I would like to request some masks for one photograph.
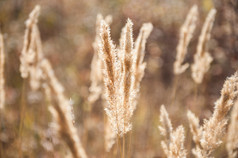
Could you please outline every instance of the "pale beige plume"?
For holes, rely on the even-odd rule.
[[[192,7],[187,15],[186,19],[180,30],[180,35],[179,42],[177,46],[177,50],[176,59],[174,63],[174,74],[178,75],[179,74],[183,73],[189,66],[189,64],[187,63],[183,64],[185,56],[186,56],[187,52],[187,48],[191,40],[196,27],[196,24],[198,16],[198,9],[197,5],[192,6]]]
[[[196,53],[194,56],[194,62],[192,66],[192,77],[194,81],[198,84],[200,84],[202,81],[206,72],[209,70],[210,66],[211,63],[213,59],[209,53],[207,49],[207,44],[210,38],[211,34],[211,32],[215,18],[216,13],[216,9],[211,9],[207,17],[203,26],[202,31],[199,37],[199,41],[197,47]]]
[[[237,135],[238,129],[238,101],[236,101],[232,110],[231,114],[231,118],[230,123],[228,127],[228,131],[227,135],[226,146],[228,153],[229,158],[237,158],[238,154],[238,133]]]
[[[100,14],[97,15],[96,26],[96,35],[95,40],[93,44],[94,53],[93,58],[91,64],[91,71],[90,75],[91,85],[89,89],[90,93],[88,99],[90,103],[94,103],[95,101],[99,99],[100,96],[103,92],[103,77],[102,73],[103,67],[103,63],[101,59],[99,57],[99,50],[98,46],[100,41],[100,23],[102,19],[103,21],[103,16]],[[112,22],[112,17],[109,15],[105,17],[105,21],[109,26]]]
[[[146,24],[143,26],[135,48],[132,36],[133,32],[132,27],[133,24],[129,18],[122,32],[120,42],[120,47],[118,48],[114,45],[110,37],[110,30],[108,24],[104,21],[102,21],[101,26],[101,33],[100,56],[104,62],[104,74],[105,94],[105,98],[107,102],[105,110],[110,122],[112,129],[118,134],[116,135],[122,136],[132,129],[131,118],[135,109],[135,98],[138,94],[139,84],[135,83],[137,79],[138,83],[141,79],[143,77],[137,74],[142,73],[142,69],[144,71],[141,67],[143,61],[144,53],[145,41],[152,29],[152,24]],[[140,59],[138,63],[139,66],[136,65],[138,57]]]
[[[160,109],[160,119],[161,125],[158,127],[160,131],[162,136],[164,136],[164,140],[162,142],[161,140],[161,145],[165,154],[167,158],[186,158],[187,153],[185,149],[184,148],[184,143],[185,139],[184,132],[184,127],[182,126],[177,127],[174,131],[168,114],[163,104]]]
[[[26,28],[24,42],[22,53],[20,57],[21,63],[20,69],[22,77],[25,78],[30,77],[30,84],[32,89],[35,90],[39,89],[41,87],[45,89],[46,94],[51,100],[51,104],[50,108],[49,108],[53,115],[53,117],[58,125],[58,129],[59,133],[64,141],[68,146],[74,158],[88,158],[82,146],[79,138],[77,132],[77,130],[73,124],[73,114],[71,110],[71,106],[68,99],[64,95],[64,89],[62,85],[61,85],[56,77],[49,61],[43,56],[40,36],[37,24],[38,18],[40,11],[40,6],[37,5],[34,9],[30,14],[29,18],[26,22]]]
[[[31,13],[30,12],[29,18],[26,22],[26,28],[25,32],[23,49],[21,53],[20,59],[21,63],[20,68],[21,76],[24,78],[30,78],[30,85],[33,90],[37,90],[40,86],[40,80],[42,73],[40,68],[40,62],[43,58],[41,42],[38,28],[37,24],[40,11],[40,6],[37,5]]]
[[[204,122],[203,126],[199,127],[199,122],[195,115],[190,112],[188,112],[189,122],[192,134],[193,134],[193,140],[195,141],[196,147],[193,151],[194,155],[198,158],[202,157],[203,158],[210,158],[212,153],[215,149],[221,145],[223,136],[226,128],[227,123],[227,119],[226,117],[229,111],[232,107],[237,96],[238,92],[238,74],[236,71],[236,73],[227,79],[224,84],[221,92],[221,96],[215,103],[215,109],[212,116],[208,120],[204,120]]]

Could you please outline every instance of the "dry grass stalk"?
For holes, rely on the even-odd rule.
[[[109,15],[105,17],[105,20],[101,14],[99,14],[97,15],[96,26],[96,35],[95,40],[93,44],[94,52],[93,58],[91,64],[91,74],[90,72],[91,85],[89,89],[90,93],[89,98],[88,96],[88,100],[92,105],[96,100],[100,99],[99,98],[103,93],[103,71],[102,73],[103,67],[103,61],[100,59],[99,54],[99,48],[98,48],[100,41],[100,25],[102,20],[104,20],[109,26],[112,22],[112,17]],[[116,133],[112,130],[110,125],[108,119],[106,119],[107,121],[105,125],[105,132],[104,136],[105,144],[105,149],[108,153],[110,151],[115,142],[116,137]]]
[[[90,75],[91,85],[89,89],[90,93],[88,99],[90,103],[94,103],[95,101],[99,99],[100,95],[102,94],[103,88],[103,74],[102,76],[103,63],[101,59],[100,61],[99,54],[99,50],[98,46],[100,41],[100,23],[102,19],[103,21],[103,16],[100,14],[97,15],[96,26],[96,35],[95,40],[93,44],[94,53],[93,58],[91,64],[91,71]],[[105,21],[109,26],[112,22],[112,17],[109,15],[105,17]]]
[[[228,152],[229,158],[237,158],[238,154],[238,137],[237,133],[238,129],[238,101],[236,101],[232,110],[231,116],[231,120],[228,128],[226,147]]]
[[[202,131],[201,132],[202,128],[201,130],[199,123],[199,119],[195,116],[195,114],[190,111],[188,111],[187,115],[189,122],[190,129],[193,136],[193,140],[196,145],[199,146],[200,144],[201,135]]]
[[[71,111],[71,107],[68,99],[64,95],[64,89],[62,85],[61,85],[56,77],[52,68],[49,61],[43,57],[41,41],[37,25],[37,17],[39,16],[40,8],[39,6],[36,6],[34,10],[31,13],[29,18],[26,23],[27,28],[26,29],[23,50],[21,56],[21,66],[20,68],[22,77],[26,78],[30,75],[30,81],[32,89],[35,90],[42,86],[45,90],[47,96],[51,98],[52,104],[55,106],[50,107],[50,111],[52,112],[53,116],[57,123],[59,128],[58,129],[60,134],[62,138],[68,146],[71,151],[72,155],[76,158],[87,158],[87,157],[77,134],[77,130],[73,124],[73,114]]]
[[[146,66],[146,63],[142,60],[144,60],[145,52],[145,47],[147,39],[149,36],[153,28],[153,25],[150,23],[147,23],[143,24],[140,30],[140,32],[137,38],[135,43],[134,54],[136,54],[135,61],[136,61],[135,68],[135,79],[133,87],[133,90],[134,88],[137,94],[138,94],[140,87],[140,83],[144,75],[144,71]],[[134,100],[134,106],[136,106],[136,102],[138,98],[137,97],[139,96],[136,96]]]
[[[23,49],[21,53],[20,59],[21,63],[20,68],[21,76],[24,78],[30,78],[30,85],[33,90],[37,90],[40,86],[40,81],[42,73],[40,67],[40,62],[43,58],[42,48],[41,43],[39,32],[37,24],[40,11],[40,6],[37,5],[31,13],[30,12],[29,18],[26,22],[26,29],[25,33]]]
[[[199,127],[198,119],[190,112],[188,113],[189,121],[194,140],[196,144],[196,149],[192,150],[195,156],[201,158],[199,157],[205,158],[210,157],[211,154],[213,150],[217,148],[222,142],[222,136],[224,135],[224,131],[226,127],[227,121],[226,116],[229,111],[233,105],[238,93],[238,73],[236,72],[235,74],[227,79],[224,84],[221,93],[221,97],[216,101],[215,106],[215,111],[214,111],[212,116],[209,120],[205,120],[203,126]]]
[[[106,96],[105,95],[107,102],[106,109],[105,109],[108,116],[109,117],[112,128],[117,134],[121,134],[120,127],[122,121],[123,121],[121,116],[118,115],[121,114],[121,112],[119,112],[119,109],[122,109],[119,98],[118,99],[119,92],[119,88],[116,88],[120,86],[118,82],[120,79],[120,74],[119,76],[121,66],[116,55],[117,55],[115,48],[112,41],[110,37],[110,32],[109,27],[104,20],[101,24],[101,35],[100,33],[101,39],[101,46],[99,47],[101,52],[102,59],[104,63],[104,80]]]
[[[53,119],[54,118],[58,125],[58,130],[61,137],[66,143],[71,151],[72,155],[76,158],[87,158],[86,154],[83,148],[80,140],[77,134],[77,130],[73,124],[73,115],[69,101],[64,95],[63,92],[64,89],[57,79],[51,66],[48,60],[44,59],[41,64],[47,86],[49,87],[51,96],[55,96],[55,102],[54,106],[50,106],[50,110],[53,115]]]
[[[123,76],[122,81],[124,82],[123,85],[123,103],[123,107],[124,129],[123,133],[125,133],[128,131],[130,131],[131,126],[130,122],[130,118],[132,117],[134,109],[130,109],[132,106],[131,97],[132,99],[135,92],[132,86],[133,83],[135,79],[133,63],[134,58],[132,50],[133,50],[133,40],[132,33],[133,35],[132,24],[131,20],[128,20],[125,28],[124,40],[122,47],[122,60],[124,59],[124,61],[122,61],[123,70]]]
[[[179,74],[183,73],[189,66],[189,64],[187,63],[183,64],[184,59],[187,53],[187,48],[192,38],[194,31],[196,27],[196,24],[198,16],[198,10],[197,5],[194,5],[190,10],[182,27],[181,28],[180,33],[180,37],[179,42],[177,47],[177,51],[176,60],[174,63],[174,74],[178,75]]]
[[[113,130],[112,128],[111,130],[111,126],[109,121],[108,118],[107,118],[105,126],[105,131],[104,135],[105,145],[104,143],[105,147],[105,149],[108,153],[112,148],[114,144],[115,144],[117,135],[116,134]]]
[[[5,104],[5,87],[4,89],[5,82],[4,71],[5,59],[4,50],[4,46],[3,37],[1,33],[0,34],[0,109],[3,109]]]
[[[110,37],[110,30],[108,24],[104,21],[102,21],[101,26],[101,42],[100,47],[101,57],[104,62],[104,81],[106,94],[105,97],[107,101],[105,110],[109,118],[109,120],[113,130],[118,134],[116,135],[122,136],[126,133],[131,130],[131,124],[130,120],[132,116],[135,109],[135,99],[137,96],[139,87],[139,83],[136,83],[136,78],[140,81],[142,77],[138,79],[138,73],[143,73],[140,71],[144,70],[142,60],[143,62],[143,57],[145,41],[152,28],[151,23],[141,28],[146,29],[147,27],[148,31],[141,31],[138,40],[136,47],[134,48],[134,44],[132,36],[132,24],[131,20],[128,20],[126,25],[123,30],[120,41],[120,47],[118,48],[114,45]],[[140,66],[136,66],[136,59],[140,58],[138,65]]]
[[[209,41],[211,34],[211,29],[212,29],[215,18],[216,10],[214,9],[212,9],[209,13],[207,17],[203,26],[202,31],[199,38],[199,42],[197,46],[196,54],[194,56],[194,63],[192,66],[192,77],[194,81],[198,84],[200,84],[202,81],[205,74],[209,69],[210,68],[210,64],[212,61],[213,60],[211,56],[207,51],[207,42]]]
[[[159,126],[159,129],[161,133],[161,135],[165,137],[165,140],[161,142],[162,147],[167,158],[186,158],[186,154],[187,155],[185,148],[184,150],[184,142],[185,138],[184,134],[184,130],[183,126],[179,126],[176,130],[173,130],[173,129],[169,116],[163,104],[160,109],[160,118],[161,126]]]

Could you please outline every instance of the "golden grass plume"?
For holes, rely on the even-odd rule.
[[[174,63],[174,74],[180,74],[184,72],[189,66],[189,64],[187,63],[183,64],[185,56],[186,56],[187,52],[187,48],[193,36],[194,31],[195,31],[197,19],[198,17],[198,9],[197,5],[192,6],[192,7],[187,15],[186,19],[180,30],[180,35],[179,42],[177,46],[177,52],[176,59]]]
[[[172,124],[168,114],[163,104],[160,109],[160,119],[161,125],[158,127],[160,131],[162,136],[164,136],[165,140],[161,141],[161,145],[165,154],[167,158],[186,158],[187,153],[185,149],[184,148],[184,143],[185,139],[184,132],[184,128],[182,125],[173,130]]]
[[[105,17],[105,20],[101,14],[99,14],[97,15],[96,24],[96,35],[95,40],[93,44],[94,53],[93,58],[91,64],[91,71],[90,75],[91,85],[89,89],[90,93],[88,100],[90,103],[94,103],[95,101],[99,99],[100,96],[103,92],[103,77],[102,73],[103,67],[103,63],[101,59],[99,57],[99,50],[98,46],[100,41],[100,24],[101,20],[104,20],[109,26],[112,22],[112,17],[113,16],[109,15]]]
[[[221,145],[223,136],[226,128],[227,123],[227,119],[226,117],[229,111],[232,107],[237,96],[238,92],[238,73],[236,72],[235,74],[228,78],[227,79],[224,84],[221,93],[221,97],[215,102],[215,106],[213,114],[208,120],[204,120],[204,122],[203,126],[199,126],[199,122],[197,117],[191,112],[188,112],[188,117],[191,131],[193,135],[193,139],[196,145],[196,149],[193,149],[193,153],[196,157],[201,158],[199,157],[205,158],[210,157],[212,152],[213,151],[218,147]]]
[[[232,110],[231,114],[231,118],[230,123],[228,127],[228,131],[227,135],[226,146],[228,153],[229,158],[236,158],[238,155],[238,137],[237,133],[238,129],[238,101],[236,101]]]
[[[137,40],[135,48],[132,35],[133,33],[132,26],[133,24],[129,18],[126,24],[122,31],[120,42],[120,47],[116,48],[111,39],[110,34],[110,29],[107,23],[104,21],[101,22],[101,33],[100,56],[104,63],[104,72],[105,96],[106,101],[107,101],[105,110],[108,117],[113,130],[118,134],[116,135],[122,136],[126,133],[131,130],[131,124],[130,120],[136,107],[135,99],[137,96],[139,87],[139,83],[142,77],[143,76],[138,74],[143,74],[145,65],[143,62],[145,42],[152,29],[152,24],[145,24],[142,28]]]
[[[88,158],[82,146],[79,138],[77,134],[77,130],[73,124],[73,114],[71,110],[71,106],[68,99],[64,95],[64,87],[60,83],[55,75],[54,71],[49,61],[43,56],[42,49],[41,41],[39,31],[37,25],[38,18],[40,11],[40,6],[36,6],[30,14],[29,18],[26,22],[26,27],[23,50],[20,58],[21,62],[21,66],[20,69],[22,77],[25,78],[30,77],[30,84],[32,89],[36,90],[41,87],[45,89],[46,94],[51,100],[51,104],[54,105],[49,107],[51,113],[58,126],[58,131],[64,141],[68,146],[74,158]]]
[[[194,62],[192,66],[192,77],[194,81],[198,84],[200,84],[202,81],[206,72],[209,70],[210,66],[211,63],[213,59],[209,53],[207,51],[207,44],[210,38],[211,34],[211,32],[215,18],[216,13],[216,9],[211,9],[209,13],[208,14],[202,29],[201,33],[199,37],[199,41],[198,43],[196,52],[194,56]]]

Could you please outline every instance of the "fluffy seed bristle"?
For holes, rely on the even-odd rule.
[[[98,100],[103,90],[103,76],[102,72],[103,68],[103,63],[99,56],[99,50],[98,46],[100,42],[100,23],[102,19],[103,21],[103,16],[100,14],[97,15],[96,26],[96,35],[95,40],[93,44],[94,53],[93,58],[91,64],[91,71],[90,75],[91,85],[89,89],[90,93],[89,97],[88,98],[89,102],[92,104],[97,100]],[[105,21],[109,26],[112,21],[112,17],[109,15],[105,17]]]
[[[21,76],[24,78],[30,78],[30,85],[33,90],[37,90],[40,86],[40,81],[42,73],[40,67],[40,62],[43,58],[42,48],[40,36],[37,24],[40,11],[40,6],[37,5],[31,13],[30,12],[29,18],[26,22],[26,28],[25,32],[23,49],[21,53],[20,59],[21,63],[20,68]]]
[[[191,132],[193,136],[193,140],[195,143],[195,144],[199,146],[200,145],[201,133],[201,129],[199,124],[199,120],[195,115],[195,114],[190,111],[188,111],[187,114],[188,119]]]
[[[179,74],[183,73],[189,66],[189,64],[187,63],[183,64],[184,59],[187,53],[187,48],[189,43],[192,38],[194,31],[196,27],[196,25],[198,14],[198,10],[197,5],[194,5],[190,10],[182,27],[181,28],[180,33],[180,37],[179,42],[177,47],[177,51],[176,60],[174,63],[174,74],[178,75]]]
[[[215,106],[213,114],[210,118],[209,120],[205,120],[203,126],[199,129],[198,121],[192,114],[188,114],[191,131],[193,135],[194,140],[196,144],[196,148],[194,149],[193,150],[194,155],[199,158],[202,157],[207,158],[205,157],[210,157],[211,154],[214,149],[221,145],[224,132],[226,128],[227,123],[227,119],[226,117],[229,111],[233,105],[238,93],[238,72],[235,73],[235,74],[227,79],[224,84],[221,93],[221,97],[215,102]],[[194,129],[193,126],[197,126]],[[196,138],[199,138],[199,142],[197,141],[198,139]],[[197,129],[197,132],[193,132],[196,131]]]
[[[162,135],[168,139],[169,139],[170,135],[170,132],[171,134],[173,130],[171,120],[170,120],[167,112],[163,104],[160,109],[160,118],[161,126],[159,126],[159,131],[160,129],[161,135]]]
[[[129,18],[125,27],[125,33],[123,42],[122,51],[124,59],[123,63],[123,68],[124,72],[123,73],[123,95],[124,93],[123,100],[123,104],[124,112],[123,116],[125,120],[124,121],[124,129],[125,133],[130,130],[131,126],[129,123],[132,115],[132,111],[131,111],[130,107],[132,104],[131,99],[134,92],[133,93],[132,85],[134,78],[134,71],[132,65],[133,67],[133,59],[134,55],[132,51],[133,49],[132,25],[133,25],[130,19]]]
[[[141,32],[138,38],[135,48],[132,36],[133,33],[131,20],[128,19],[127,23],[122,30],[120,42],[120,46],[118,49],[114,46],[110,36],[109,26],[107,25],[105,21],[101,21],[101,34],[100,56],[104,62],[104,78],[105,90],[106,98],[107,102],[105,110],[107,114],[113,130],[118,134],[116,135],[122,136],[129,131],[130,131],[132,126],[130,120],[136,107],[136,103],[135,98],[137,97],[139,89],[139,83],[144,75],[141,75],[144,70],[145,64],[141,62],[143,62],[143,57],[145,44],[149,34],[152,29],[152,25],[146,24],[142,27]],[[139,57],[138,65],[136,61]]]
[[[138,94],[140,87],[140,83],[144,75],[144,71],[146,66],[146,63],[142,60],[144,60],[145,52],[145,46],[147,39],[149,36],[153,28],[153,25],[150,23],[144,23],[141,28],[138,36],[135,43],[134,54],[136,55],[134,60],[135,64],[134,72],[135,74],[135,80],[133,85],[133,89],[135,89],[135,92]],[[136,107],[138,97],[138,95],[137,94],[134,98],[134,110]]]
[[[64,90],[63,86],[61,85],[56,77],[52,68],[49,61],[47,59],[43,59],[41,63],[41,67],[44,75],[44,78],[45,82],[49,88],[51,96],[54,96],[52,105],[53,103],[52,109],[54,109],[55,113],[55,115],[53,112],[53,116],[57,123],[59,128],[58,130],[60,135],[68,146],[71,151],[72,155],[76,158],[87,158],[87,156],[82,145],[80,140],[77,134],[77,129],[74,127],[73,122],[73,114],[71,110],[71,106],[69,102],[63,94]]]
[[[231,115],[231,119],[228,129],[226,144],[226,150],[227,148],[229,158],[236,158],[238,155],[238,137],[237,133],[238,129],[238,101],[236,101],[232,110]]]
[[[21,55],[21,68],[20,68],[23,79],[24,78],[30,77],[30,84],[33,90],[37,90],[40,87],[44,88],[46,94],[51,100],[51,104],[53,105],[50,109],[51,112],[58,125],[58,131],[62,138],[68,146],[72,154],[76,158],[88,158],[82,146],[79,138],[77,134],[77,130],[73,124],[73,115],[71,111],[71,107],[69,102],[64,95],[64,89],[56,77],[49,61],[43,57],[42,49],[39,31],[37,25],[40,8],[39,6],[36,6],[34,10],[31,13],[26,23],[26,27],[23,51]]]
[[[194,56],[194,63],[192,66],[192,77],[194,81],[198,84],[200,84],[202,81],[206,72],[209,70],[210,66],[211,63],[213,59],[209,53],[207,51],[207,42],[209,41],[211,34],[211,29],[212,29],[215,18],[216,10],[214,9],[212,9],[209,13],[207,17],[203,26],[202,31],[199,38],[199,42],[197,46],[196,54]]]
[[[105,98],[107,102],[106,105],[105,110],[108,117],[113,130],[118,134],[122,134],[120,130],[123,123],[123,122],[120,109],[122,109],[121,106],[118,95],[119,96],[121,94],[118,87],[119,85],[119,71],[121,70],[118,59],[117,60],[115,47],[113,44],[110,37],[110,32],[109,27],[104,20],[101,23],[101,28],[100,32],[101,42],[99,46],[100,50],[100,56],[102,60],[104,63],[104,74],[103,78],[105,86]]]
[[[183,126],[180,126],[175,129],[177,130],[173,130],[173,129],[169,116],[163,104],[160,109],[160,118],[161,126],[159,126],[159,129],[161,133],[161,135],[165,137],[165,140],[161,141],[161,144],[165,154],[167,158],[186,158],[187,153],[185,149],[184,148],[184,142],[185,138],[184,134],[184,130]]]

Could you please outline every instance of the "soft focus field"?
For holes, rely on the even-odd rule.
[[[0,0],[0,27],[4,38],[5,48],[5,81],[6,101],[5,108],[0,112],[1,121],[0,134],[1,152],[0,156],[4,158],[62,158],[71,156],[67,146],[56,134],[52,126],[52,117],[48,109],[48,103],[41,91],[32,91],[27,80],[22,80],[19,69],[20,63],[19,57],[23,47],[25,21],[35,5],[39,4],[41,8],[38,24],[41,36],[44,54],[50,61],[58,79],[65,89],[65,96],[71,100],[74,117],[74,125],[78,130],[78,134],[89,158],[114,157],[112,152],[116,152],[116,145],[109,154],[104,149],[104,130],[105,114],[103,105],[104,101],[100,99],[91,105],[88,101],[90,82],[90,66],[94,51],[92,45],[95,37],[96,21],[97,14],[100,13],[104,16],[111,14],[114,22],[110,25],[113,40],[118,44],[121,30],[129,17],[133,21],[134,40],[136,39],[142,24],[150,21],[154,27],[147,41],[145,60],[147,64],[144,77],[141,83],[140,95],[136,109],[132,118],[133,130],[126,135],[126,158],[156,158],[165,157],[161,144],[162,137],[158,128],[159,123],[160,106],[164,104],[169,114],[174,128],[182,124],[185,128],[185,147],[188,151],[187,157],[193,157],[191,150],[194,146],[187,118],[187,111],[190,110],[198,116],[201,121],[211,116],[214,109],[214,103],[220,96],[220,91],[226,78],[232,75],[238,68],[238,2],[234,0],[104,0],[26,0]],[[191,68],[176,77],[173,72],[173,65],[176,55],[176,49],[179,39],[179,32],[190,8],[194,4],[198,5],[199,16],[195,33],[188,47],[188,52],[184,62],[192,63],[202,26],[208,13],[211,8],[216,8],[217,12],[213,28],[211,34],[211,38],[207,44],[209,52],[214,59],[201,85],[196,85],[191,76]],[[228,157],[224,142],[212,155],[218,158]],[[176,95],[172,94],[177,86]]]

